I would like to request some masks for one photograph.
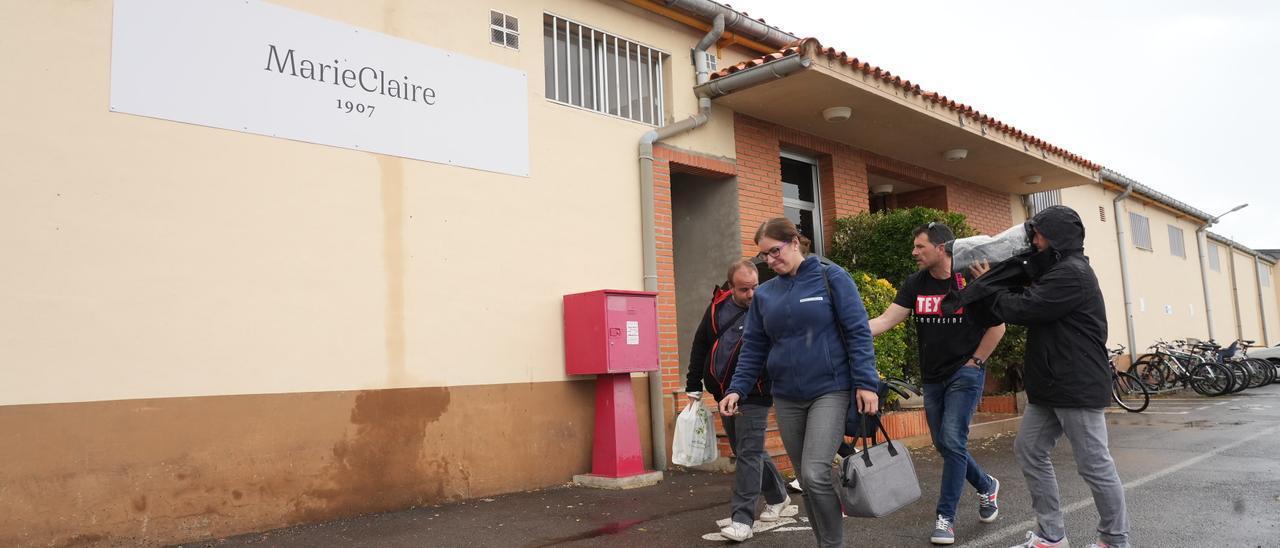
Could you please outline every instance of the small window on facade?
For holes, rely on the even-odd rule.
[[[1260,261],[1257,265],[1260,283],[1264,287],[1270,287],[1270,270],[1268,264]]]
[[[1033,216],[1053,205],[1061,205],[1061,194],[1059,190],[1051,190],[1034,193],[1029,196],[1030,210],[1030,214]]]
[[[1170,250],[1171,254],[1179,257],[1186,258],[1184,239],[1184,234],[1181,229],[1170,224],[1168,227]]]
[[[1219,254],[1219,245],[1212,243],[1208,243],[1207,249],[1208,261],[1210,269],[1216,272],[1220,272],[1221,268]]]
[[[562,18],[548,14],[544,18],[544,53],[545,95],[550,100],[656,126],[663,126],[665,118],[664,89],[664,66],[670,56],[659,50]]]
[[[1105,207],[1099,205],[1098,210],[1099,218],[1101,222],[1106,222],[1106,212]]]
[[[518,18],[495,11],[490,11],[490,28],[491,44],[497,45],[513,49],[519,49],[519,31]]]
[[[1139,214],[1130,212],[1130,220],[1133,244],[1138,248],[1150,251],[1153,250],[1151,242],[1151,238],[1148,218]]]

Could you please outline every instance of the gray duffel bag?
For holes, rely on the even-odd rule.
[[[860,438],[863,450],[845,458],[842,464],[840,497],[844,512],[847,516],[862,517],[883,517],[919,499],[921,492],[914,466],[907,448],[899,442],[892,441],[881,423],[878,431],[884,435],[884,443],[874,443],[874,431],[872,438],[873,445],[867,448],[867,438]]]

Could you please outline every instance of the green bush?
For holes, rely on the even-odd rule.
[[[1026,326],[1006,324],[1006,332],[1000,343],[988,359],[988,368],[996,378],[1008,378],[1009,369],[1020,368],[1023,363],[1027,337]],[[1020,390],[1022,386],[1010,386],[1009,390]]]
[[[967,223],[963,214],[920,207],[862,214],[836,219],[829,258],[850,271],[864,271],[875,277],[886,279],[898,285],[910,274],[918,269],[911,255],[913,244],[912,231],[919,226],[934,221],[944,221],[960,238],[977,234]]]
[[[906,343],[905,336],[908,331],[906,321],[874,339],[877,367],[882,376],[902,378],[911,352]],[[897,293],[895,287],[885,279],[875,278],[866,272],[851,272],[869,316],[874,317],[884,312],[892,302]]]

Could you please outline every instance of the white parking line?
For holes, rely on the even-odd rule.
[[[1280,426],[1274,426],[1229,444],[1204,453],[1125,484],[1124,489],[1129,491],[1194,465],[1258,438],[1274,434],[1280,430]],[[963,544],[961,548],[990,546],[1003,539],[1011,539],[1033,529],[1036,525],[1036,520],[1031,519],[1005,527],[993,533],[976,540]],[[1092,506],[1094,501],[1090,498],[1080,500],[1062,508],[1063,515]]]

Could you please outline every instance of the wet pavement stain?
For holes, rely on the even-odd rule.
[[[616,521],[594,530],[578,534],[552,539],[543,543],[526,545],[529,548],[542,548],[579,541],[592,539],[622,533],[640,524],[689,512],[702,511],[725,505],[722,500],[706,505],[690,508],[682,508],[644,518]]]

